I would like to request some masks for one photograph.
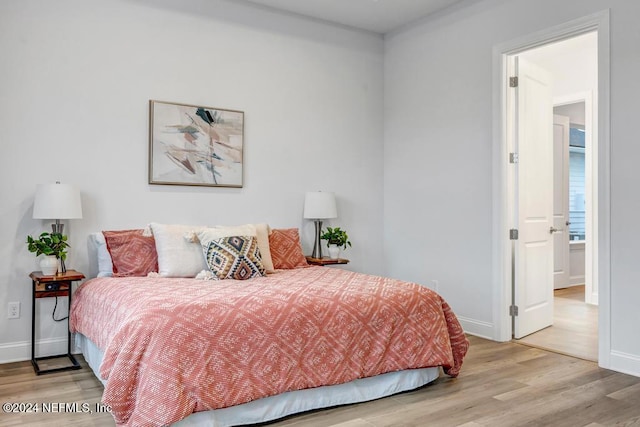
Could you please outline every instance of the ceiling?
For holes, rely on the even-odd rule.
[[[247,0],[247,1],[272,8],[365,30],[383,34],[398,28],[458,2],[462,0]]]

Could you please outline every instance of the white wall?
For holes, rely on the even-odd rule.
[[[234,224],[265,221],[276,227],[302,227],[304,247],[310,252],[314,225],[302,219],[303,192],[313,190],[335,191],[338,199],[339,218],[326,223],[347,229],[354,246],[344,255],[352,260],[347,268],[372,273],[382,273],[382,163],[383,40],[378,36],[283,15],[225,0],[59,0],[8,0],[0,3],[0,176],[0,362],[27,358],[30,338],[31,297],[29,272],[38,268],[35,258],[26,248],[26,236],[50,229],[47,221],[31,219],[35,185],[59,180],[81,188],[84,218],[65,222],[71,245],[67,266],[87,272],[87,234],[93,231],[142,227],[149,222],[208,224]],[[147,185],[149,98],[245,111],[245,181],[242,189]],[[58,349],[65,336],[65,324],[51,325],[52,298],[41,302],[42,336],[53,340]],[[8,301],[21,301],[22,318],[14,320],[5,319]]]
[[[450,303],[469,331],[491,337],[495,331],[493,299],[494,279],[492,275],[492,179],[492,51],[493,47],[605,9],[611,8],[611,342],[611,355],[616,357],[618,369],[640,375],[640,337],[637,333],[637,303],[640,299],[640,270],[636,267],[640,249],[640,223],[636,220],[640,209],[640,193],[636,190],[638,180],[637,163],[640,153],[634,124],[640,90],[640,58],[637,48],[640,42],[636,19],[640,14],[640,3],[623,0],[568,0],[560,2],[549,0],[480,0],[465,2],[403,30],[385,37],[385,250],[386,274],[413,280],[438,279],[441,293]]]
[[[481,335],[489,336],[493,313],[491,278],[492,221],[491,120],[491,41],[485,21],[479,21],[475,14],[482,14],[483,8],[453,9],[454,13],[442,13],[422,24],[385,37],[385,175],[384,186],[385,208],[385,267],[388,275],[422,283],[437,279],[439,291],[465,323],[467,331],[472,323]]]

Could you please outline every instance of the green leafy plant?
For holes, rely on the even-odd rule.
[[[67,236],[60,233],[53,233],[43,232],[38,238],[34,238],[31,236],[27,236],[28,251],[36,253],[36,256],[42,255],[53,255],[64,261],[67,255],[66,250],[69,246],[67,242]]]
[[[327,247],[332,244],[334,244],[347,250],[347,246],[351,247],[352,246],[346,231],[340,229],[340,227],[330,228],[332,227],[328,227],[321,235],[321,239],[327,240]]]

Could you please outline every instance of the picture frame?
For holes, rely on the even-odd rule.
[[[149,100],[149,184],[221,187],[229,187],[242,188],[243,182],[244,115],[242,111],[187,104]]]

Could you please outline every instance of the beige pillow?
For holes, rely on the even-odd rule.
[[[245,224],[247,225],[235,226],[216,226],[212,228],[206,228],[195,231],[195,233],[200,243],[205,244],[214,240],[226,237],[239,236],[250,236],[257,237],[256,227],[252,224]]]
[[[262,263],[267,273],[271,273],[275,271],[270,249],[269,240],[270,229],[269,225],[265,223],[259,224],[253,224],[256,229],[256,234],[257,242],[261,255],[262,259]]]
[[[186,234],[206,229],[206,226],[178,225],[169,225],[165,224],[151,223],[150,225],[156,244],[156,250],[158,257],[158,271],[160,276],[167,277],[195,277],[199,272],[208,268],[200,243],[190,241],[184,238]]]

